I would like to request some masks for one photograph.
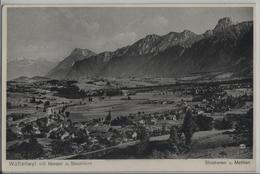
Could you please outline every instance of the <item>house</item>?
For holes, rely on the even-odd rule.
[[[69,132],[65,131],[61,137],[61,140],[65,140],[70,138],[70,136]]]
[[[133,140],[136,140],[137,138],[137,132],[133,132],[132,137]]]
[[[138,123],[143,124],[145,124],[145,121],[143,120],[139,120]]]

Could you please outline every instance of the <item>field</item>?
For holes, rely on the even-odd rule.
[[[163,95],[158,92],[147,92],[145,93],[138,93],[130,97],[132,98],[129,100],[124,96],[108,97],[104,99],[95,98],[93,102],[85,105],[75,106],[70,107],[69,111],[70,111],[72,117],[78,120],[90,119],[99,117],[103,117],[107,115],[110,110],[113,117],[122,116],[127,116],[130,114],[138,114],[138,112],[149,114],[150,113],[166,111],[174,108],[177,103],[182,99],[186,99],[172,94],[167,95]]]

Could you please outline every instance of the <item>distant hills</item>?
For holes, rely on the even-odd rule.
[[[18,77],[14,79],[10,80],[12,81],[19,82],[34,82],[45,81],[52,80],[50,78],[39,76],[28,77],[26,76],[21,76],[19,77]]]
[[[8,80],[11,80],[17,78],[21,76],[33,77],[34,76],[41,76],[47,74],[51,69],[55,67],[57,63],[43,59],[36,59],[38,60],[31,59],[22,58],[18,59],[10,60],[7,64],[8,68],[7,69],[7,76]]]
[[[204,33],[199,35],[187,30],[180,32],[171,32],[165,35],[161,36],[153,34],[139,40],[133,44],[125,47],[120,48],[112,52],[105,52],[98,54],[86,49],[75,49],[72,53],[49,72],[46,77],[61,79],[78,79],[88,77],[133,77],[172,77],[189,75],[194,73],[215,72],[230,72],[236,76],[251,76],[253,71],[253,21],[248,21],[235,24],[229,18],[224,18],[219,20],[217,24],[213,30],[208,30]]]

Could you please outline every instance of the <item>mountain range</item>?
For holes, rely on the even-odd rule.
[[[203,34],[196,34],[188,29],[181,32],[171,32],[165,35],[160,36],[153,34],[147,36],[128,46],[120,48],[115,51],[108,52],[104,52],[97,54],[87,49],[76,49],[67,57],[48,73],[47,77],[59,79],[76,79],[92,77],[171,77],[182,76],[199,73],[210,72],[230,72],[237,76],[252,76],[253,70],[253,22],[249,21],[234,23],[230,18],[226,17],[219,20],[214,29],[205,31]]]

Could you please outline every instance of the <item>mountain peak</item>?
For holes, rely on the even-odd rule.
[[[69,56],[64,59],[55,67],[47,74],[48,77],[59,78],[66,76],[66,75],[70,70],[71,67],[78,61],[80,61],[88,58],[97,54],[90,50],[89,49],[75,48],[71,53]]]
[[[184,38],[188,38],[196,35],[195,33],[189,30],[186,29],[184,30],[180,33]]]
[[[216,25],[221,25],[224,26],[222,25],[228,26],[233,24],[233,23],[230,17],[226,17],[222,18],[218,20],[218,24]]]
[[[160,38],[160,36],[155,34],[152,34],[148,35],[143,39],[149,41],[156,40]]]
[[[220,31],[222,31],[226,28],[232,25],[233,25],[233,23],[230,17],[226,17],[219,19],[218,22],[213,31],[215,32]]]
[[[164,35],[166,37],[175,35],[179,34],[176,32],[169,32],[168,34]]]
[[[72,51],[71,55],[77,55],[84,56],[93,55],[96,54],[92,51],[88,49],[76,48]]]
[[[194,33],[189,30],[186,29],[184,30],[180,33],[185,34],[189,34]]]

